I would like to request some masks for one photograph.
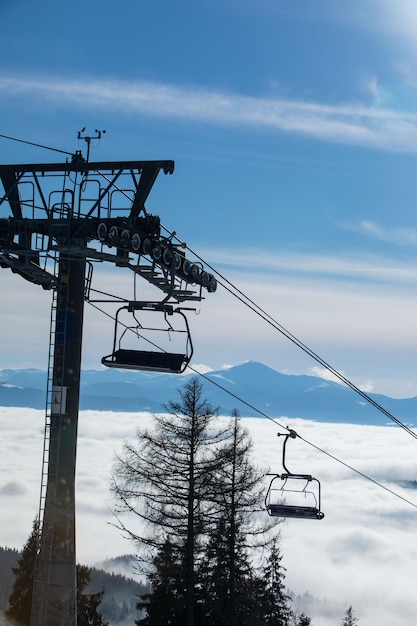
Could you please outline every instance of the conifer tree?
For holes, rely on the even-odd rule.
[[[98,608],[102,600],[104,593],[104,591],[93,593],[87,593],[86,589],[91,579],[91,568],[77,564],[77,626],[108,626],[108,622],[104,620],[103,616],[99,613]]]
[[[254,575],[248,548],[259,547],[266,542],[270,531],[276,524],[276,520],[269,520],[264,514],[264,496],[261,473],[254,464],[252,457],[252,443],[247,430],[243,428],[237,411],[234,410],[228,435],[218,452],[222,462],[211,476],[211,496],[215,505],[212,514],[215,524],[204,557],[204,583],[207,591],[211,589],[211,597],[207,599],[207,606],[211,606],[212,613],[216,609],[217,617],[211,616],[212,622],[230,626],[237,624],[252,623],[250,586]]]
[[[343,621],[341,622],[341,626],[354,626],[360,621],[354,616],[354,612],[352,606],[353,605],[350,605],[347,610],[344,617]]]
[[[17,567],[12,568],[15,578],[9,600],[9,607],[5,614],[20,626],[30,626],[35,565],[38,547],[39,519],[35,518],[30,535],[17,562]],[[77,565],[77,626],[109,626],[98,611],[98,607],[101,602],[104,592],[86,594],[85,589],[90,581],[91,571],[88,567]]]
[[[35,518],[33,522],[31,534],[23,548],[21,555],[18,559],[17,567],[11,569],[15,577],[9,599],[9,607],[5,614],[14,620],[21,626],[29,626],[30,621],[34,579],[34,571],[38,545],[39,519]]]
[[[212,532],[203,553],[198,571],[198,585],[199,591],[198,598],[200,611],[199,618],[199,623],[209,626],[231,626],[238,622],[242,626],[246,623],[243,616],[248,614],[248,607],[250,603],[247,587],[253,576],[253,571],[244,538],[239,528],[235,529],[233,540],[233,553],[231,557],[231,539],[230,526],[225,518],[220,518]]]
[[[292,599],[286,593],[284,582],[285,578],[285,568],[281,565],[282,558],[279,547],[278,538],[274,537],[270,543],[268,559],[263,569],[263,574],[261,579],[262,585],[259,594],[259,603],[262,608],[263,622],[264,626],[289,626],[293,616],[289,603]]]
[[[179,591],[183,588],[183,579],[182,560],[177,548],[167,539],[153,559],[154,570],[147,576],[152,588],[151,593],[143,595],[137,605],[137,610],[146,610],[146,616],[135,621],[136,625],[145,626],[149,623],[153,626],[182,625],[184,617],[184,599]]]

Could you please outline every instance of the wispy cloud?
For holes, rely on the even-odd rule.
[[[367,220],[363,220],[356,224],[346,225],[346,228],[376,239],[402,246],[417,246],[417,230],[413,228],[405,227],[385,228],[375,222]]]
[[[210,258],[211,263],[219,270],[223,267],[228,271],[243,270],[254,273],[259,271],[266,275],[279,272],[281,276],[286,274],[291,275],[323,277],[330,279],[352,279],[356,281],[369,281],[377,283],[391,283],[397,285],[415,285],[417,281],[417,276],[412,264],[400,262],[394,258],[369,254],[348,253],[335,255],[313,254],[286,251],[282,253],[269,252],[262,249],[244,249],[235,248],[231,249],[221,249],[199,250],[203,257]],[[398,229],[397,238],[397,244],[406,240],[410,243],[415,239],[413,243],[417,243],[417,233],[410,229]],[[381,230],[380,239],[385,231],[374,225],[374,229],[369,226],[369,232],[365,225],[361,227],[366,234],[374,236]],[[395,235],[395,231],[386,231],[387,238],[391,232],[392,242]]]
[[[206,123],[275,131],[306,136],[320,140],[393,151],[417,152],[417,114],[372,107],[357,103],[334,105],[285,99],[248,97],[242,94],[201,87],[186,87],[154,82],[82,79],[63,79],[52,76],[35,78],[10,76],[3,74],[0,78],[0,88],[3,98],[24,96],[61,106],[85,109],[98,107],[112,111],[197,121]]]

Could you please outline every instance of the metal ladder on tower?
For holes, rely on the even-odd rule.
[[[38,521],[39,525],[38,536],[38,547],[36,556],[32,603],[31,619],[30,626],[44,626],[47,606],[47,592],[50,581],[50,568],[53,539],[52,533],[54,514],[54,504],[56,500],[56,489],[58,478],[58,455],[60,436],[60,428],[52,428],[52,414],[58,412],[61,405],[62,381],[54,380],[54,371],[56,377],[55,358],[55,341],[58,323],[57,316],[57,289],[54,289],[52,295],[49,342],[47,380],[46,405],[43,452],[41,476],[41,485]],[[54,264],[54,275],[58,276],[58,256],[56,253]],[[45,514],[47,498],[48,498],[48,519],[45,521]],[[61,327],[58,332],[66,332]]]

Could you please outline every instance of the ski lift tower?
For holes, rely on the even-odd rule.
[[[0,258],[0,268],[7,268],[24,279],[52,292],[44,449],[39,516],[40,528],[32,607],[31,626],[76,626],[75,476],[84,303],[89,298],[93,268],[96,263],[111,263],[117,268],[126,268],[163,292],[163,304],[202,300],[203,289],[214,293],[217,280],[198,263],[192,263],[186,257],[183,244],[161,226],[160,218],[147,212],[144,205],[159,173],[173,174],[174,162],[170,160],[156,161],[90,162],[78,150],[66,163],[0,165]],[[83,137],[89,149],[91,137]]]

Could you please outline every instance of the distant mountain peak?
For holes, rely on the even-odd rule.
[[[211,404],[219,408],[220,414],[229,415],[236,409],[242,417],[259,416],[301,418],[324,422],[338,422],[383,425],[387,423],[385,416],[351,389],[339,383],[316,376],[302,374],[298,375],[279,372],[264,363],[249,359],[243,363],[205,373],[202,380],[205,395]],[[99,370],[82,370],[81,382],[80,410],[123,412],[145,412],[160,413],[169,402],[177,399],[179,391],[194,374],[178,376],[170,374],[104,368]],[[0,370],[0,406],[9,406],[45,409],[47,372],[31,368],[19,370]],[[374,395],[385,409],[403,421],[414,425],[417,413],[417,398],[397,399]]]

